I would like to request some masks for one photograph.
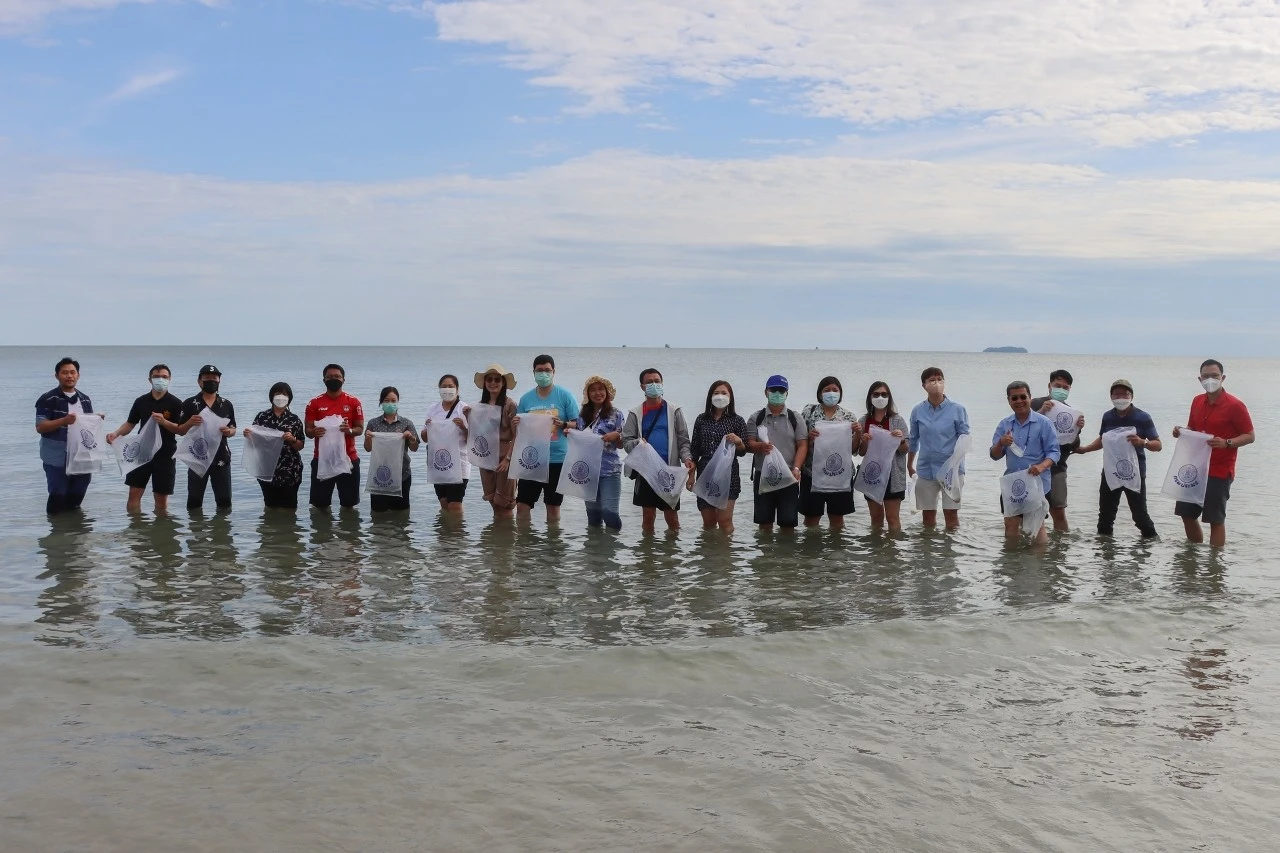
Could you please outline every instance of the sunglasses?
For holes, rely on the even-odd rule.
[[[1026,401],[1030,399],[1028,395],[1020,395],[1016,396],[1010,396],[1009,399],[1012,402],[1017,402]]]

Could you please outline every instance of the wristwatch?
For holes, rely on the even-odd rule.
[[[1233,448],[1232,439],[1229,438],[1225,440],[1226,449],[1227,448]]]

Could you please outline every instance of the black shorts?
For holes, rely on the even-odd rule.
[[[311,465],[311,477],[309,503],[313,506],[324,508],[330,507],[334,490],[338,491],[340,505],[345,508],[357,507],[360,503],[361,487],[359,459],[352,460],[351,472],[326,480],[319,480],[317,476],[318,470],[318,460],[313,458]]]
[[[150,481],[154,494],[170,496],[174,494],[176,479],[176,464],[173,455],[163,458],[157,457],[150,462],[131,471],[125,478],[125,484],[132,488],[145,489]]]
[[[826,515],[841,516],[854,513],[856,508],[852,490],[837,492],[812,492],[810,474],[803,473],[799,487],[799,511],[806,517],[811,518]]]
[[[656,492],[644,478],[637,476],[634,481],[633,505],[638,507],[659,509],[665,511],[678,511],[680,506],[679,500],[673,508],[660,496]]]
[[[795,484],[763,494],[759,492],[759,479],[753,479],[754,512],[753,521],[757,524],[771,524],[776,522],[782,528],[795,528],[798,523],[799,493],[799,484]]]
[[[1175,503],[1175,514],[1181,518],[1200,519],[1209,524],[1224,524],[1226,517],[1226,505],[1230,497],[1230,489],[1234,478],[1220,478],[1212,476],[1208,478],[1205,500],[1203,506],[1188,502],[1179,501]]]
[[[893,501],[901,501],[905,499],[906,493],[905,491],[891,492],[886,492],[884,498],[884,502]],[[864,494],[865,500],[869,503],[878,503],[869,496]]]
[[[464,480],[460,483],[452,484],[435,484],[434,488],[437,498],[448,503],[462,503],[464,499],[467,486],[469,480]]]
[[[533,508],[541,495],[546,506],[560,506],[563,502],[564,496],[556,491],[563,463],[549,463],[549,469],[548,482],[545,484],[530,480],[518,480],[516,502]]]

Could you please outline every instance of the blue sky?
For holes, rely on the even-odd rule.
[[[1155,0],[1010,3],[1006,0],[758,0],[450,0],[446,2],[120,2],[116,0],[0,0],[0,338],[10,343],[616,344],[955,349],[1016,342],[1037,351],[1276,355],[1280,238],[1280,9],[1273,4]],[[48,340],[50,313],[59,315],[58,340]]]

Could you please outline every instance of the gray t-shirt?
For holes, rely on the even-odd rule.
[[[759,426],[767,430],[768,441],[774,445],[780,452],[789,467],[794,465],[797,448],[795,442],[807,440],[807,427],[804,419],[794,412],[786,408],[776,416],[766,409],[758,410],[747,417],[746,434],[747,440],[759,440]],[[756,453],[753,466],[757,469],[763,464],[764,454]],[[760,417],[763,411],[764,416],[761,422]],[[793,419],[795,423],[794,429],[792,425]]]
[[[380,415],[366,423],[366,429],[372,432],[387,433],[402,433],[406,431],[413,432],[416,436],[416,430],[413,422],[401,416],[397,416],[396,421],[388,422],[384,416]],[[407,439],[404,444],[403,478],[411,477],[409,453],[409,444]]]

